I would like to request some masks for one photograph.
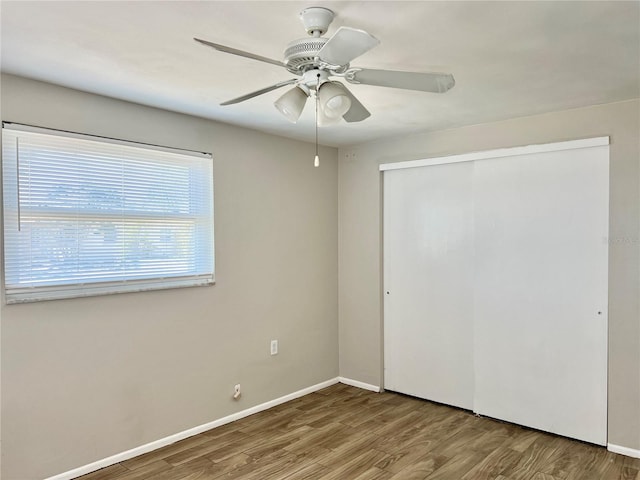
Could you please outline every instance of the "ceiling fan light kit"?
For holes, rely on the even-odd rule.
[[[309,92],[307,89],[306,93],[300,86],[296,86],[281,96],[274,104],[277,109],[292,123],[296,123],[305,105]]]
[[[320,86],[318,93],[320,105],[322,106],[325,115],[330,118],[335,118],[339,120],[351,107],[351,101],[348,95],[345,93],[344,88],[340,82],[332,81],[327,81]]]
[[[309,36],[289,43],[284,53],[284,61],[280,61],[194,37],[197,42],[223,52],[282,67],[297,77],[250,93],[222,103],[221,105],[229,105],[241,102],[288,85],[295,85],[273,104],[293,124],[298,120],[308,97],[313,96],[316,101],[316,129],[319,124],[323,126],[338,123],[341,118],[350,123],[362,121],[372,115],[344,85],[330,77],[342,78],[348,83],[369,85],[443,94],[455,85],[454,75],[443,73],[426,73],[357,68],[351,67],[350,62],[378,45],[380,41],[366,31],[342,26],[329,38],[322,37],[327,31],[335,16],[333,11],[322,7],[310,7],[300,12],[300,18]]]

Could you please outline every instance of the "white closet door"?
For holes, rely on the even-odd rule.
[[[468,409],[473,407],[473,217],[473,163],[459,163],[384,172],[384,386],[388,389]]]
[[[474,410],[481,414],[602,445],[606,445],[607,355],[607,317],[608,147],[591,148],[479,161],[475,165],[474,189],[475,207],[475,362],[476,385]]]

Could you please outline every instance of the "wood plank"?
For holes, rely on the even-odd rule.
[[[460,479],[485,457],[481,453],[463,452],[451,458],[439,468],[425,478],[425,480],[445,480]]]
[[[508,447],[499,447],[494,450],[468,471],[465,475],[461,477],[461,480],[493,480],[497,476],[509,470],[513,465],[519,461],[521,453],[514,450]]]
[[[352,479],[367,472],[374,465],[388,455],[384,453],[376,450],[371,450],[361,455],[351,459],[350,461],[319,478],[319,480],[339,480]]]
[[[422,480],[426,478],[445,464],[450,459],[443,456],[436,456],[431,454],[427,454],[409,465],[390,478],[393,480]]]
[[[328,473],[331,469],[317,463],[312,463],[282,478],[282,480],[306,480],[318,478]]]

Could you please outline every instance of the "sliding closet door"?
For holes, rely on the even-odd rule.
[[[474,410],[481,414],[602,445],[606,444],[607,356],[608,146],[486,160],[475,162],[474,190],[475,272],[475,363],[476,385]]]
[[[387,171],[384,176],[384,384],[387,389],[469,409],[473,407],[473,231],[473,163],[460,163]]]

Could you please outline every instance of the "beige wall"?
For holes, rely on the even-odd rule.
[[[2,77],[2,120],[211,152],[214,157],[217,282],[216,286],[2,306],[2,479],[7,480],[37,479],[57,474],[305,388],[338,376],[337,273],[337,149],[323,148],[321,168],[313,168],[313,145],[192,117],[136,105],[11,76]],[[234,383],[241,383],[244,393],[239,403],[231,400]],[[269,356],[270,339],[279,339],[280,354]]]
[[[340,375],[377,386],[382,383],[381,311],[381,176],[378,170],[378,164],[508,147],[609,135],[611,140],[610,193],[609,342],[609,443],[640,450],[640,312],[638,299],[640,292],[640,101],[630,101],[560,112],[395,139],[339,149],[339,269]]]

